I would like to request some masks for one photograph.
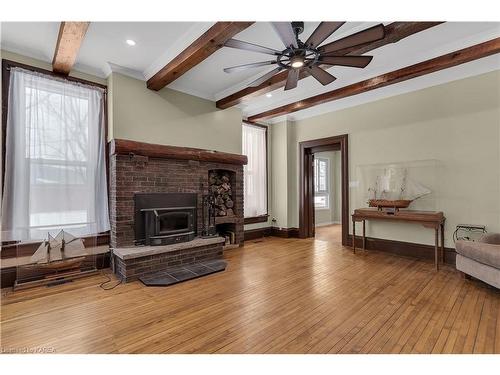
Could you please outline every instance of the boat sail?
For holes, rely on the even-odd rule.
[[[48,239],[42,243],[31,257],[31,262],[40,267],[49,268],[60,270],[78,267],[86,256],[89,255],[86,250],[82,239],[77,238],[62,229],[54,238],[49,232]]]
[[[376,207],[380,210],[385,207],[393,208],[397,210],[400,208],[407,208],[412,201],[427,195],[432,192],[429,188],[414,180],[408,177],[408,169],[404,168],[389,167],[391,168],[385,168],[383,173],[377,176],[373,185],[368,188],[369,198],[368,203],[370,207]]]

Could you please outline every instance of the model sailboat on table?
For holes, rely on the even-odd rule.
[[[60,271],[78,268],[88,254],[86,250],[82,239],[73,236],[62,229],[54,238],[49,232],[48,239],[41,244],[31,258],[31,262],[38,267]]]
[[[401,208],[407,208],[412,201],[427,195],[432,191],[418,182],[408,177],[408,172],[406,168],[386,168],[383,174],[377,176],[373,186],[368,187],[368,192],[370,196],[368,203],[370,207],[377,207],[380,211],[384,208],[392,208],[397,211]]]

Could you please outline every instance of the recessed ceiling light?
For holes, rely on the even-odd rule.
[[[136,44],[136,42],[134,40],[128,39],[127,38],[126,43],[130,46],[135,46]]]
[[[271,98],[272,96],[272,94],[271,93],[267,93],[266,96],[267,98]]]

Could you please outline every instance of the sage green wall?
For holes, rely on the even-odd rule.
[[[70,75],[79,78],[102,84],[108,85],[108,140],[113,137],[153,143],[202,148],[241,154],[241,110],[234,108],[223,110],[218,110],[213,102],[182,93],[166,88],[157,92],[147,89],[145,82],[119,74],[113,73],[106,79],[72,70]],[[2,50],[0,57],[44,69],[51,70],[50,63]]]
[[[271,146],[271,168],[272,172],[271,183],[271,200],[270,205],[272,218],[276,219],[273,226],[287,228],[288,226],[288,195],[289,191],[288,186],[288,150],[289,140],[288,131],[290,128],[287,122],[275,123],[269,127],[272,141]]]
[[[447,246],[453,247],[452,234],[458,222],[485,224],[490,232],[500,232],[500,71],[497,71],[452,82],[287,124],[288,128],[279,131],[294,134],[289,154],[282,156],[282,160],[287,160],[294,170],[298,171],[298,142],[349,133],[349,172],[352,185],[356,183],[356,171],[358,166],[380,163],[402,162],[433,159],[439,162],[439,186],[435,189],[436,209],[443,211],[447,218],[445,236]],[[374,237],[429,244],[433,244],[433,234],[430,230],[412,225],[380,222],[367,224],[367,234]],[[290,200],[279,194],[272,197],[278,201],[272,203],[277,210],[273,214],[280,217],[284,211],[291,220],[286,224],[290,227],[298,226],[298,199]],[[367,204],[354,197],[359,196],[355,186],[350,188],[350,210]],[[296,177],[287,188],[296,193],[298,189],[298,180]],[[283,208],[284,199],[287,207]]]
[[[357,166],[369,164],[434,159],[442,164],[441,184],[436,205],[447,216],[446,245],[452,247],[451,236],[456,224],[460,222],[486,223],[489,231],[500,231],[500,71],[485,74],[366,104],[295,122],[287,121],[271,125],[269,131],[269,205],[271,218],[276,217],[275,227],[298,227],[298,142],[349,133],[350,180],[355,184]],[[71,72],[73,76],[108,85],[109,138],[121,138],[154,143],[193,147],[237,153],[241,153],[241,113],[239,109],[217,110],[214,103],[166,88],[158,92],[147,90],[145,82],[115,73],[105,79],[78,72]],[[369,236],[432,244],[432,234],[427,229],[401,224],[370,223],[367,228]],[[51,68],[49,63],[1,50],[3,58],[47,69]],[[350,187],[350,211],[359,205],[356,188]],[[271,221],[244,227],[248,229],[269,225]]]
[[[199,98],[166,88],[157,92],[147,89],[146,82],[113,72],[108,78],[108,116],[109,128],[108,135],[109,139],[114,138],[185,147],[190,147],[242,154],[242,119],[241,110],[237,108],[222,110],[217,109],[214,102]],[[244,229],[252,229],[269,226],[269,222],[246,225]]]
[[[110,74],[107,79],[107,84],[108,88],[107,93],[107,100],[108,110],[107,114],[108,118],[108,128],[107,139],[108,141],[114,138],[113,125],[114,124],[113,119],[114,119],[113,112],[114,111],[113,100],[114,96],[113,95],[113,90],[111,89],[113,86],[113,74]]]
[[[107,79],[100,78],[76,71],[71,71],[72,76],[107,85],[108,89],[108,140],[118,138],[160,144],[207,149],[242,154],[242,140],[241,111],[236,108],[221,110],[217,109],[214,102],[202,99],[166,88],[157,92],[147,89],[146,82],[113,72]],[[29,65],[51,70],[52,64],[6,51],[1,51],[1,57]]]
[[[241,154],[242,147],[241,110],[234,108],[223,110],[216,109],[214,102],[199,98],[166,88],[157,92],[147,89],[146,82],[113,72],[108,80],[112,110],[112,137],[119,139],[125,139],[160,144],[207,149]]]

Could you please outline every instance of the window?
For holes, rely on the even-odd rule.
[[[315,189],[314,199],[315,209],[329,209],[329,200],[330,196],[329,185],[330,174],[329,167],[329,159],[325,158],[314,158],[314,191]]]
[[[105,150],[104,89],[69,81],[17,67],[10,67],[8,97],[7,126],[5,142],[6,149],[2,214],[2,239],[19,241],[45,238],[48,232],[56,232],[63,228],[77,235],[87,235],[109,230]]]
[[[248,156],[248,164],[244,166],[244,214],[245,218],[265,217],[262,221],[267,221],[267,147],[266,143],[267,127],[247,124],[245,123],[242,130],[243,136],[242,146],[244,155]]]

